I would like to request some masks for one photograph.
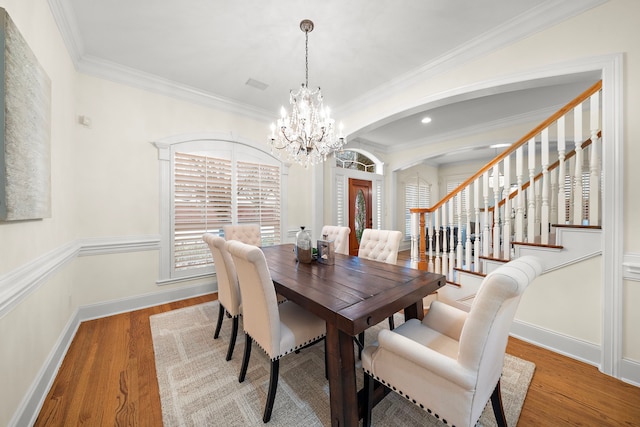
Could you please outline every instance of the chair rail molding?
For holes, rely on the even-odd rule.
[[[34,291],[50,277],[76,258],[80,256],[89,256],[120,253],[128,253],[136,251],[158,250],[160,246],[160,236],[156,235],[149,236],[108,237],[100,238],[90,238],[73,241],[52,250],[11,271],[0,277],[0,317],[2,317],[20,303],[23,299]]]
[[[636,281],[640,282],[640,253],[629,253],[625,254],[623,264],[623,275],[624,279],[632,281]]]

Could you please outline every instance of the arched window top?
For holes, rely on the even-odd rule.
[[[358,149],[347,149],[335,152],[336,167],[346,169],[358,170],[371,173],[382,174],[382,162],[369,153]]]

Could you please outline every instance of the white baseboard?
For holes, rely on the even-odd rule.
[[[620,363],[618,375],[620,380],[633,385],[640,388],[640,363],[627,359],[623,359]]]
[[[9,423],[9,427],[29,426],[34,424],[50,388],[54,380],[81,322],[89,320],[144,308],[212,293],[215,290],[211,283],[205,283],[168,290],[155,293],[101,303],[80,307],[70,319],[51,352],[31,386],[18,409]]]
[[[601,346],[584,341],[530,324],[516,320],[513,323],[511,330],[511,335],[519,339],[568,357],[600,368],[601,360]]]

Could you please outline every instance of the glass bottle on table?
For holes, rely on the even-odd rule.
[[[310,263],[312,260],[312,246],[311,237],[306,229],[305,231],[305,226],[301,226],[296,235],[296,257],[299,262],[306,263]]]

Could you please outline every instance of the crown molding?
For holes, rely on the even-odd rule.
[[[395,94],[421,82],[459,66],[472,60],[551,27],[565,20],[605,3],[610,0],[588,0],[577,2],[568,2],[561,0],[547,0],[520,16],[449,52],[409,72],[404,74],[340,107],[334,109],[336,115],[344,117],[362,110],[365,107],[391,97]]]

